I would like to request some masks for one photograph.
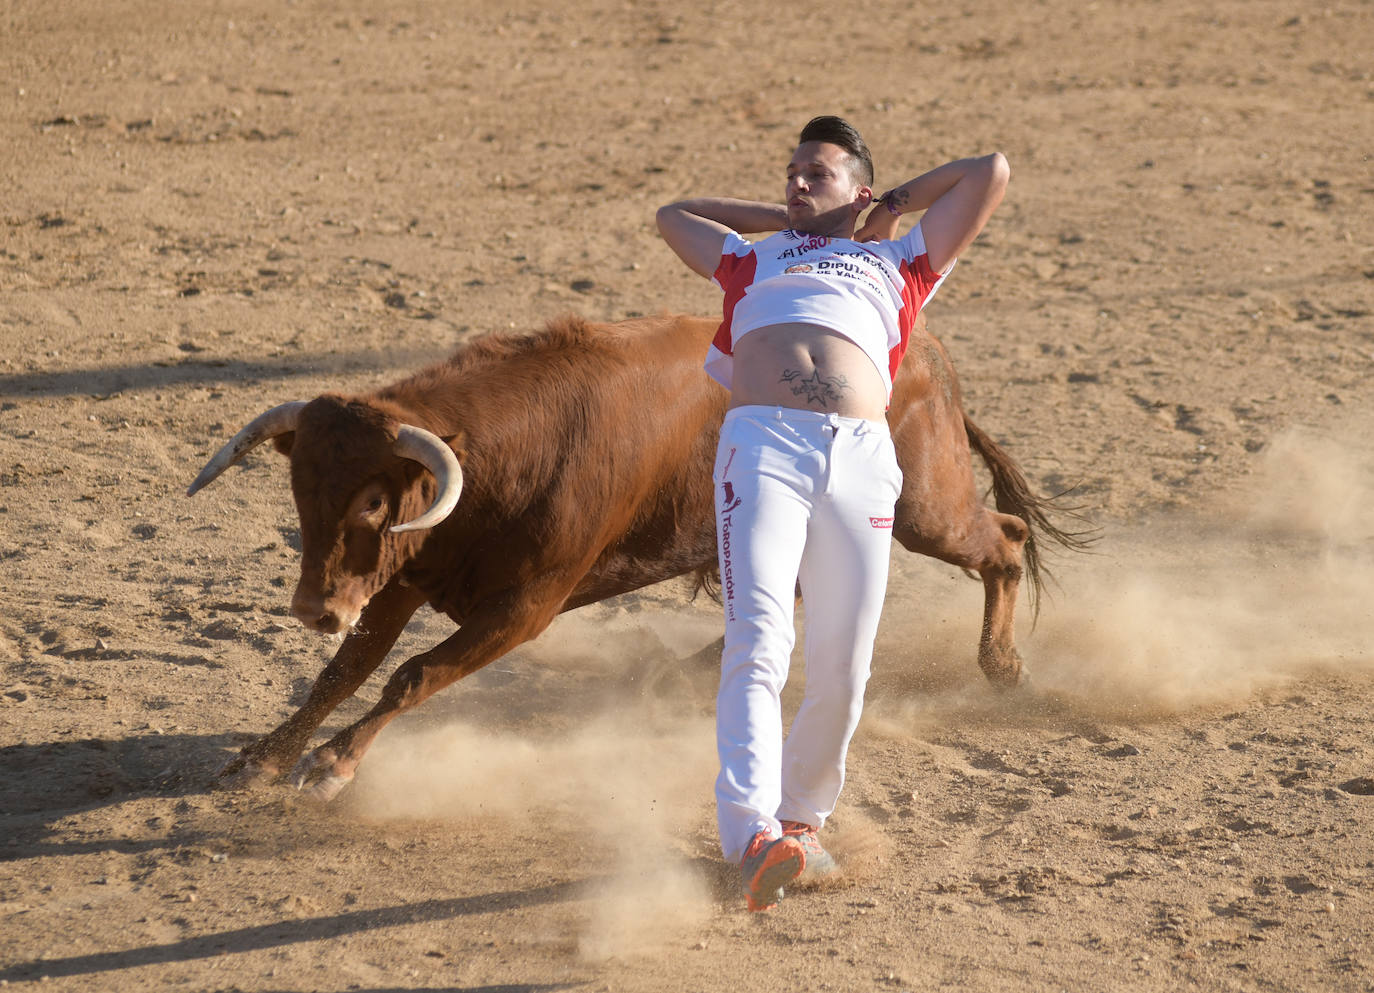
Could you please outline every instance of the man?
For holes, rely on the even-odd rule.
[[[715,465],[718,540],[726,629],[717,711],[717,738],[721,767],[716,786],[718,822],[724,857],[740,863],[750,910],[770,909],[793,879],[823,875],[836,867],[816,836],[841,793],[847,747],[859,720],[886,583],[893,511],[902,482],[884,415],[912,322],[1000,202],[1010,173],[1001,153],[947,163],[874,198],[872,159],[858,131],[838,117],[818,117],[805,126],[787,169],[786,205],[721,198],[688,199],[659,209],[656,222],[665,240],[688,266],[724,290],[724,318],[706,359],[706,370],[732,392]],[[793,596],[799,582],[806,616],[806,693],[784,743],[780,699],[794,642]],[[924,210],[920,222],[898,240],[899,215]],[[739,235],[779,232],[752,244]],[[861,213],[880,203],[855,232]]]

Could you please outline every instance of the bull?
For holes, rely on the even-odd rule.
[[[480,336],[440,363],[371,393],[283,404],[259,415],[214,455],[187,491],[191,496],[266,440],[287,456],[300,525],[301,567],[291,611],[310,630],[346,636],[299,709],[276,729],[245,747],[220,774],[236,784],[290,774],[296,787],[327,801],[349,782],[368,747],[391,720],[542,632],[559,613],[689,573],[708,576],[716,561],[711,465],[728,396],[700,367],[716,322],[684,316],[659,316],[606,325],[564,317],[537,334]],[[921,320],[913,330],[887,414],[904,480],[892,534],[905,548],[978,573],[986,593],[977,663],[991,683],[1008,688],[1021,680],[1023,665],[1013,639],[1018,584],[1027,576],[1034,603],[1042,582],[1036,532],[1072,546],[1076,537],[1055,527],[1012,459],[967,417],[949,356]],[[449,638],[398,666],[370,711],[308,754],[304,750],[323,721],[378,668],[417,609],[427,603],[459,625]],[[972,450],[987,466],[998,510],[986,508],[974,480]]]

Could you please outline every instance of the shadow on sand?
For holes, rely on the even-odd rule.
[[[472,915],[507,911],[579,899],[604,882],[600,878],[555,883],[524,890],[508,890],[458,898],[430,900],[297,920],[285,920],[210,934],[162,944],[22,963],[0,970],[0,981],[32,980],[43,976],[54,979],[276,948],[299,943],[333,939],[350,934],[383,928],[457,919]],[[483,990],[551,990],[569,988],[565,985],[509,985],[479,987]]]
[[[397,378],[446,358],[454,349],[395,348],[384,351],[360,351],[274,357],[252,361],[188,358],[179,361],[99,366],[51,372],[14,373],[0,376],[0,396],[22,397],[111,396],[124,391],[143,391],[195,385],[217,385],[272,380],[394,371]]]

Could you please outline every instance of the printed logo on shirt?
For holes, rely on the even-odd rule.
[[[873,274],[870,270],[874,266],[866,257],[851,255],[846,258],[844,253],[838,253],[834,258],[822,260],[818,267],[822,272],[851,277],[865,277],[872,278]],[[857,258],[868,265],[868,268],[848,259]]]
[[[851,250],[837,247],[824,252],[820,258],[810,255],[811,261],[795,261],[781,270],[781,274],[796,274],[813,273],[820,276],[859,281],[869,285],[885,283],[900,290],[901,276],[891,263],[871,251],[862,248]],[[777,261],[785,262],[824,248],[829,239],[815,238],[803,245],[787,248],[776,256]]]
[[[782,233],[787,240],[802,242],[797,246],[786,250],[777,256],[780,259],[792,257],[817,249],[825,247],[830,244],[831,238],[824,236],[805,235],[791,230]]]
[[[872,527],[876,529],[891,529],[893,526],[894,518],[890,517],[870,517],[869,519]]]

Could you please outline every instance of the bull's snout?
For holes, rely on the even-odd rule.
[[[344,609],[336,602],[331,602],[320,594],[297,589],[292,602],[292,613],[307,629],[326,634],[337,634],[349,630],[356,622],[360,612],[358,609]]]

